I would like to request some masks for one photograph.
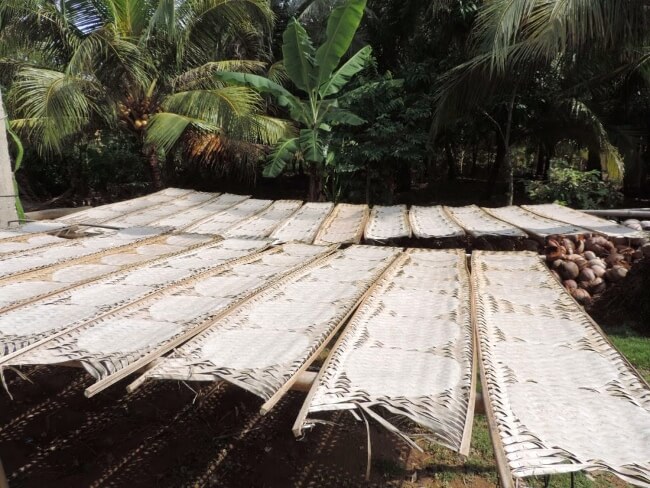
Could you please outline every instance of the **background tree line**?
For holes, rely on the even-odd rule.
[[[12,127],[25,147],[24,165],[17,175],[22,194],[37,202],[57,198],[56,205],[117,198],[168,184],[211,190],[251,191],[257,194],[379,203],[431,201],[505,203],[524,199],[558,200],[581,207],[615,205],[624,197],[648,197],[650,91],[649,0],[181,0],[5,0],[0,7],[0,80]]]

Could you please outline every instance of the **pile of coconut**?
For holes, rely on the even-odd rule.
[[[617,243],[601,236],[583,237],[554,236],[548,239],[545,251],[547,262],[552,272],[563,284],[576,300],[583,304],[589,304],[593,298],[603,293],[609,284],[617,283],[624,279],[632,266],[637,262],[645,257],[650,258],[650,243],[646,240],[636,240],[631,243]]]

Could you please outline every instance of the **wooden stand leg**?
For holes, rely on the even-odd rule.
[[[3,467],[2,462],[0,459],[0,488],[9,488],[9,486]]]

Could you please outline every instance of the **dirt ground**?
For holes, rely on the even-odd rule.
[[[258,416],[259,399],[237,388],[222,384],[188,385],[176,382],[150,382],[132,394],[124,394],[124,384],[120,384],[91,399],[83,397],[83,390],[93,382],[82,370],[42,367],[26,370],[32,383],[19,378],[11,371],[5,371],[13,401],[3,391],[0,400],[0,455],[12,488],[139,487],[343,487],[370,486],[412,487],[439,486],[469,486],[464,477],[439,483],[428,456],[413,451],[391,434],[372,425],[372,481],[364,482],[367,459],[365,427],[345,412],[327,418],[334,424],[318,427],[299,442],[293,438],[291,427],[304,398],[303,393],[290,393],[267,417]],[[472,466],[463,466],[461,458],[451,453],[454,466],[447,467],[471,474]],[[477,477],[470,486],[495,486]]]

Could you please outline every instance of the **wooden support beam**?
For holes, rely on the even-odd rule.
[[[8,480],[7,479],[2,463],[1,459],[0,462],[0,488],[9,488]]]
[[[8,227],[8,222],[17,219],[17,215],[15,203],[15,191],[13,183],[13,175],[9,151],[7,136],[5,126],[7,118],[4,109],[1,91],[0,93],[0,228]]]

